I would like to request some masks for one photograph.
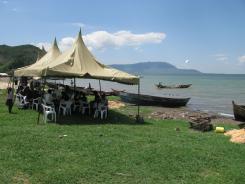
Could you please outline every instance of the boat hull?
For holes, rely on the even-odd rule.
[[[129,103],[142,105],[149,106],[154,106],[173,107],[178,107],[185,106],[188,102],[191,99],[189,98],[178,98],[160,97],[156,96],[144,95],[140,94],[140,95],[132,93],[120,92],[119,95],[122,101]]]
[[[177,85],[169,86],[157,84],[155,84],[156,87],[160,89],[165,89],[163,88],[168,89],[176,89],[181,88],[179,89],[184,88],[188,88],[193,84],[185,84]]]
[[[233,101],[232,100],[233,105],[233,109],[235,120],[241,121],[245,121],[245,106],[239,105],[238,105]]]

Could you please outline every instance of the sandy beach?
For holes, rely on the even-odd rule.
[[[0,80],[0,89],[6,89],[8,86],[9,81],[10,81],[9,77],[1,77]]]

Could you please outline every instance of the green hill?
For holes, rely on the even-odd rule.
[[[35,46],[31,45],[11,46],[4,45],[0,45],[0,72],[8,72],[14,69],[28,65],[29,65],[35,62],[38,56],[38,53],[41,57],[42,56],[45,54],[45,50],[42,50]]]

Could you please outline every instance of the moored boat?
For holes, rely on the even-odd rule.
[[[125,92],[125,90],[118,90],[111,88],[112,92],[113,95],[118,96],[119,96],[120,91],[121,92]]]
[[[137,104],[149,106],[154,106],[173,107],[178,107],[185,106],[188,102],[191,99],[189,98],[179,98],[165,97],[146,95],[141,94],[139,95],[134,93],[120,92],[119,95],[120,96],[122,101],[134,104]]]
[[[245,121],[245,105],[239,105],[237,104],[233,101],[232,100],[233,108],[234,116],[236,120],[241,121]]]
[[[185,84],[171,85],[162,85],[160,82],[159,84],[155,84],[157,88],[161,89],[164,88],[170,89],[181,88],[188,88],[193,84]]]

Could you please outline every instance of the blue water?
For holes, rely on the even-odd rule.
[[[200,75],[174,75],[152,76],[147,75],[141,78],[141,93],[159,96],[161,96],[192,97],[187,106],[187,107],[196,110],[198,110],[219,113],[223,113],[232,114],[232,99],[239,103],[245,104],[245,75],[206,74]],[[101,81],[102,90],[109,91],[113,88],[118,89],[125,89],[130,92],[137,92],[137,86],[133,86],[104,81]],[[154,84],[156,84],[161,81],[164,84],[170,85],[173,84],[192,84],[191,88],[183,89],[157,89]],[[91,83],[92,88],[99,89],[99,84],[98,80],[81,79],[77,79],[77,86],[87,86]],[[66,83],[70,83],[70,80],[66,80]]]

